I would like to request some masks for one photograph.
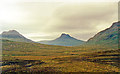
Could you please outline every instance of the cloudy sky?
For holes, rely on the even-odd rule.
[[[0,4],[0,33],[4,32],[2,31],[14,30],[12,29],[16,30],[22,34],[26,37],[35,41],[46,40],[51,40],[56,38],[60,36],[61,33],[65,33],[69,34],[74,37],[81,40],[87,40],[91,37],[93,36],[100,31],[105,29],[111,26],[114,21],[115,23],[118,19],[118,3],[116,2],[93,2],[88,1],[84,2],[82,2],[82,0],[78,2],[71,2],[65,1],[67,2],[62,1],[58,2],[52,1],[54,2],[40,2],[29,0],[31,1],[17,1],[19,2],[12,0],[14,1],[4,2]]]

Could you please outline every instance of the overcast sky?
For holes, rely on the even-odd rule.
[[[0,28],[0,33],[4,31],[13,30],[13,29],[16,30],[22,34],[26,37],[35,41],[46,40],[51,40],[56,38],[60,36],[61,33],[66,33],[71,35],[71,36],[81,40],[87,40],[91,37],[93,36],[100,31],[105,29],[111,26],[114,21],[115,23],[118,19],[118,3],[116,2],[73,2],[32,2],[25,2],[19,1],[21,2],[16,2],[12,1],[14,2],[7,2],[1,3],[0,8],[0,24],[1,30]]]

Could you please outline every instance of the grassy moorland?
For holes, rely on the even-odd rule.
[[[120,52],[119,54],[120,50],[118,49],[111,48],[100,46],[77,46],[73,47],[69,46],[61,46],[47,45],[36,43],[32,43],[16,42],[5,40],[3,42],[2,60],[2,66],[1,66],[3,73],[14,72],[23,72],[27,73],[34,72],[120,72],[119,62]]]

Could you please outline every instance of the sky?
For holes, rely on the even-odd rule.
[[[56,1],[56,0],[51,1],[49,0],[41,1],[43,0],[23,0],[16,0],[6,1],[6,0],[0,3],[0,33],[2,33],[4,31],[12,30],[16,30],[26,37],[34,41],[48,40],[52,40],[58,37],[63,33],[65,33],[69,34],[73,37],[81,40],[85,40],[85,41],[92,37],[97,33],[111,26],[113,22],[117,22],[118,20],[118,4],[117,0],[116,1],[108,0],[105,1],[101,0],[103,2],[97,2],[94,0],[76,0],[76,2],[71,0],[71,2],[67,0]]]

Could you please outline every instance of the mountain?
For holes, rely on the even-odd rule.
[[[10,31],[5,31],[1,33],[3,34],[0,34],[0,38],[3,39],[11,40],[12,41],[25,42],[34,42],[32,40],[28,39],[15,30],[8,30]]]
[[[80,45],[84,43],[84,41],[76,39],[72,37],[68,34],[62,33],[64,34],[60,34],[62,35],[54,40],[46,41],[39,41],[39,43],[51,45],[55,45],[66,46],[75,46]]]
[[[119,31],[120,33],[120,22],[116,22],[112,24],[112,26],[98,33],[93,37],[89,39],[86,43],[89,44],[93,45],[94,44],[104,45],[104,46],[106,45],[115,46],[113,45],[117,46],[118,46],[118,45],[120,41],[118,43],[119,38],[120,39],[119,35],[120,35]]]

